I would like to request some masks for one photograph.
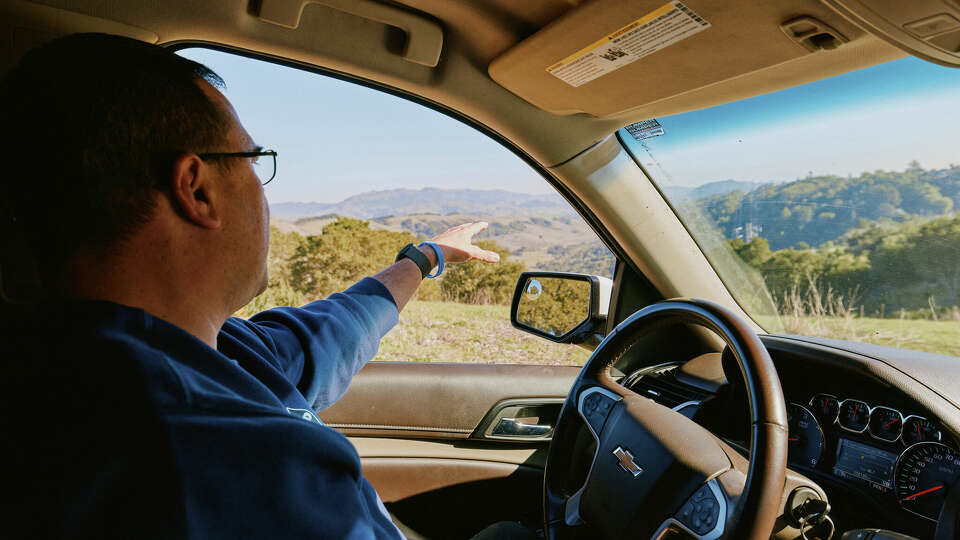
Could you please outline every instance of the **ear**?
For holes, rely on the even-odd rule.
[[[195,154],[182,154],[176,160],[173,166],[170,189],[172,197],[172,202],[183,217],[198,226],[209,229],[220,229],[221,223],[217,206],[219,200],[213,168],[208,165]]]

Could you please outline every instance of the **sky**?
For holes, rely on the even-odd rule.
[[[875,169],[902,170],[915,158],[926,168],[937,168],[960,162],[955,128],[960,124],[960,71],[908,58],[791,89],[712,108],[658,119],[667,134],[645,141],[645,147],[630,140],[631,147],[660,185],[693,186],[724,179],[758,182],[781,182],[818,174],[854,175]],[[489,137],[458,121],[417,104],[355,84],[257,60],[205,49],[187,49],[179,53],[213,68],[227,83],[224,93],[234,105],[246,129],[260,145],[279,151],[277,179],[264,188],[271,203],[298,201],[336,202],[365,191],[401,188],[498,189],[526,193],[551,193],[555,190],[521,160]]]
[[[258,144],[278,152],[276,179],[264,188],[270,203],[298,201],[334,203],[363,192],[398,188],[499,189],[524,193],[555,193],[554,188],[517,156],[487,136],[458,121],[418,104],[355,84],[291,68],[207,49],[186,49],[179,54],[209,66],[225,80],[226,88],[223,92],[237,111],[243,125]]]
[[[658,183],[665,185],[690,186],[726,179],[756,182],[778,182],[825,174],[847,176],[878,169],[903,170],[914,159],[926,168],[941,168],[960,163],[957,128],[960,124],[960,70],[943,67],[910,57],[802,86],[703,110],[658,119],[666,134],[637,143],[627,135],[628,144]]]

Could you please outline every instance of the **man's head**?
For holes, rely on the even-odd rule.
[[[77,255],[109,257],[156,219],[178,217],[187,231],[217,230],[216,240],[239,245],[242,234],[261,234],[266,227],[262,191],[252,189],[254,178],[247,160],[223,159],[199,160],[197,153],[250,151],[253,145],[226,99],[215,88],[224,82],[208,68],[156,46],[121,37],[98,34],[81,34],[58,39],[30,52],[4,78],[0,88],[0,130],[7,153],[0,189],[6,240],[23,239],[19,249],[4,249],[4,254],[17,253],[15,261],[3,260],[4,281],[10,295],[11,267],[29,258],[48,289],[72,278],[62,273]],[[249,257],[266,257],[259,245]],[[181,236],[192,241],[203,241],[206,236]],[[254,244],[265,243],[260,238],[251,238]]]

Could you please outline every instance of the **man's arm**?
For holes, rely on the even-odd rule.
[[[325,408],[341,397],[353,376],[376,354],[381,337],[396,324],[398,312],[411,298],[423,279],[418,265],[409,259],[403,259],[370,278],[365,278],[343,293],[335,293],[326,299],[312,302],[300,308],[280,307],[265,311],[246,320],[230,318],[219,338],[219,349],[230,357],[235,347],[238,351],[252,348],[271,361],[286,379],[294,383],[314,408]],[[479,222],[462,225],[448,230],[431,240],[440,246],[446,260],[456,263],[471,260],[498,261],[499,255],[471,245],[472,236],[487,227],[487,223]],[[421,249],[435,265],[437,259],[431,247]]]
[[[488,222],[474,222],[451,228],[432,239],[443,251],[445,262],[454,264],[471,260],[480,260],[488,262],[498,262],[500,257],[497,253],[479,248],[471,243],[473,235],[487,228]],[[371,277],[382,283],[392,295],[399,311],[401,311],[416,291],[422,281],[421,271],[414,261],[405,258]],[[434,268],[438,263],[435,251],[430,246],[422,246],[419,250],[427,257]]]

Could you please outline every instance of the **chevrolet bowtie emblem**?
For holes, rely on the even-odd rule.
[[[644,470],[634,462],[634,456],[627,450],[619,446],[612,453],[618,458],[620,467],[627,472],[631,474],[635,477],[640,475]]]

